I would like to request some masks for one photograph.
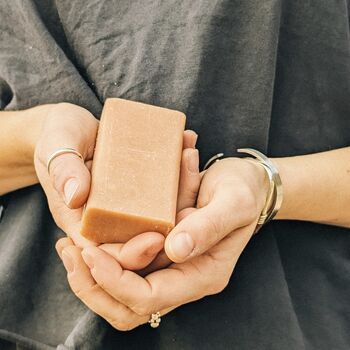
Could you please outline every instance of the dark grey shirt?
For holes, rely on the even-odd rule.
[[[69,0],[0,0],[0,108],[5,109],[23,109],[40,104],[67,101],[86,107],[98,117],[105,98],[114,96],[181,110],[188,116],[188,127],[198,132],[202,165],[212,154],[223,151],[229,156],[238,147],[254,147],[272,156],[286,156],[323,151],[350,145],[350,60],[348,0],[133,0],[127,1]],[[55,252],[54,243],[64,234],[54,225],[42,189],[37,185],[5,196],[6,206],[0,226],[0,328],[1,348],[16,348],[11,343],[35,349],[226,349],[252,350],[350,349],[350,230],[304,222],[273,222],[265,227],[253,238],[241,257],[229,285],[222,293],[181,307],[164,317],[160,329],[154,330],[147,325],[126,333],[117,331],[83,305],[69,290],[64,269]]]

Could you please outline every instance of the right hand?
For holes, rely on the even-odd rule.
[[[84,238],[80,233],[81,222],[83,211],[83,207],[87,200],[89,194],[91,178],[90,172],[98,127],[98,121],[90,112],[83,108],[69,103],[59,103],[50,107],[35,149],[34,160],[35,167],[38,178],[46,194],[50,210],[56,223],[73,241],[78,247],[82,248],[97,244]],[[136,270],[142,269],[149,265],[163,248],[165,238],[160,233],[152,232],[147,232],[135,237],[125,244],[113,244],[103,245],[105,250],[118,259],[121,265],[126,268]],[[194,206],[199,187],[200,179],[198,168],[199,156],[195,146],[197,135],[192,131],[186,130],[184,134],[184,145],[181,166],[180,183],[178,199],[178,212],[188,207]],[[47,170],[47,161],[51,154],[61,148],[72,148],[81,153],[84,158],[85,164],[76,155],[69,153],[63,154],[55,158],[50,165],[50,176]]]

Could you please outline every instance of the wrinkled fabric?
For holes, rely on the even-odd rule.
[[[14,0],[0,2],[0,108],[6,110],[24,109],[40,104],[67,101],[88,108],[98,119],[106,97],[119,97],[179,110],[187,114],[187,126],[199,134],[198,146],[202,165],[214,154],[221,151],[233,156],[237,147],[254,147],[271,156],[289,156],[324,151],[350,145],[350,60],[348,0],[186,0],[182,1],[168,0],[99,1],[87,0]],[[146,325],[129,332],[119,332],[83,305],[69,289],[64,268],[54,249],[55,241],[64,235],[53,222],[42,189],[37,185],[8,194],[2,199],[5,208],[0,226],[0,348],[63,349],[248,349],[275,350],[350,349],[350,229],[292,221],[268,223],[251,241],[241,256],[227,288],[221,293],[181,307],[164,317],[160,329],[154,330]]]

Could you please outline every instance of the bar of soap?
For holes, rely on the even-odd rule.
[[[99,243],[125,242],[131,238],[143,232],[154,231],[167,235],[175,224],[176,208],[183,141],[183,135],[186,117],[182,112],[117,98],[110,98],[105,101],[100,122],[92,168],[92,179],[89,197],[83,215],[81,233],[84,237]]]

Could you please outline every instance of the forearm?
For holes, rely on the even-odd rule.
[[[35,144],[40,132],[42,123],[51,105],[44,105],[21,111],[0,111],[0,195],[37,183],[38,181],[34,168],[33,159]]]
[[[350,147],[309,155],[273,159],[280,172],[283,185],[284,195],[282,206],[276,217],[278,219],[302,220],[347,227],[350,227]]]

